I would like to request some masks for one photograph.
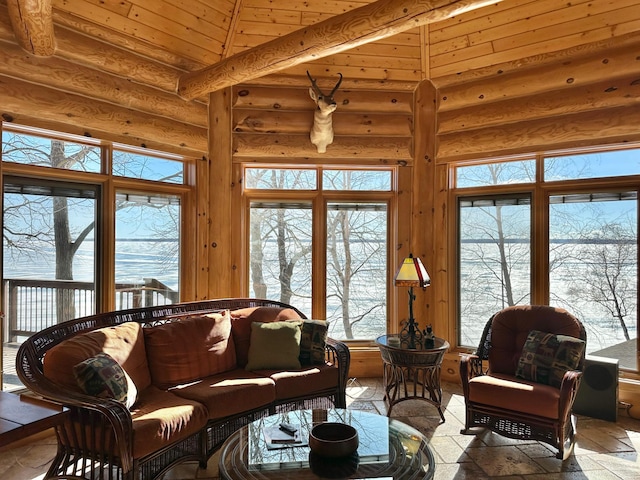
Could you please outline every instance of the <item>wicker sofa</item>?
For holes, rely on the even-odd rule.
[[[324,343],[324,357],[314,363],[300,353],[301,364],[285,368],[270,368],[269,361],[283,349],[274,346],[270,352],[257,352],[271,337],[255,337],[257,329],[281,327],[287,336],[292,323],[301,331],[304,343],[304,328],[313,322],[295,307],[280,302],[258,299],[218,299],[104,313],[69,321],[46,329],[28,338],[18,350],[16,365],[21,381],[33,392],[67,407],[71,411],[64,424],[56,429],[59,448],[46,477],[152,479],[160,476],[169,468],[183,461],[198,461],[202,468],[231,433],[257,418],[281,411],[303,408],[346,407],[345,391],[350,359],[348,346],[328,337]],[[87,386],[77,379],[94,360],[106,358],[126,377],[125,400],[87,394]]]

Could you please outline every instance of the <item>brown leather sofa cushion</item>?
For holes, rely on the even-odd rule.
[[[137,322],[128,322],[112,327],[108,327],[77,335],[53,347],[46,355],[43,362],[45,376],[51,380],[75,391],[81,392],[74,375],[74,366],[101,352],[107,353],[120,365],[133,381],[138,392],[142,391],[152,383],[148,366],[142,327]]]
[[[206,406],[210,420],[235,415],[269,405],[275,398],[275,383],[272,379],[241,369],[236,369],[231,371],[207,377],[194,383],[178,386],[169,391],[181,397],[199,402]]]
[[[478,403],[494,407],[501,408],[553,419],[557,419],[560,390],[555,387],[521,379],[514,376],[494,374],[492,375],[482,375],[471,379],[469,383],[469,400],[474,403]]]
[[[230,312],[232,321],[232,333],[236,350],[236,354],[237,366],[243,368],[247,365],[251,334],[251,326],[252,322],[268,322],[281,321],[301,318],[293,309],[284,309],[276,307],[251,307],[235,310]]]
[[[234,369],[236,365],[235,345],[231,336],[231,322],[228,312],[189,317],[169,323],[144,329],[144,334],[149,367],[153,384],[161,388],[166,388],[200,379],[212,375]]]
[[[500,373],[510,375],[515,375],[524,344],[531,330],[536,330],[575,337],[580,337],[580,325],[572,315],[562,309],[556,308],[551,316],[548,312],[549,307],[525,305],[518,307],[513,307],[497,313],[492,321],[491,348],[489,352],[489,362],[492,373]],[[546,309],[545,314],[542,309]]]

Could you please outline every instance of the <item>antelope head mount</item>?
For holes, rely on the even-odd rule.
[[[335,86],[329,94],[324,94],[317,85],[316,81],[307,70],[307,75],[311,83],[309,91],[311,97],[317,105],[314,115],[314,120],[310,136],[311,143],[316,145],[318,153],[325,153],[327,146],[333,142],[333,136],[332,115],[338,106],[333,97],[342,82],[342,73],[337,73],[340,77]]]

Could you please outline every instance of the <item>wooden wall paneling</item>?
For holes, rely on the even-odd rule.
[[[240,259],[232,257],[233,226],[237,224],[237,217],[233,216],[232,200],[233,196],[233,181],[231,141],[232,136],[231,123],[231,89],[227,88],[210,94],[209,132],[209,154],[211,161],[209,172],[208,240],[208,292],[209,298],[219,298],[232,297],[240,294],[239,285],[239,271],[237,267],[241,264]]]
[[[54,33],[52,11],[52,4],[51,0],[7,0],[8,11],[18,45],[25,51],[34,55],[44,57],[53,55],[55,53],[56,45]]]
[[[613,79],[591,85],[575,87],[569,91],[565,90],[558,90],[539,95],[524,97],[508,98],[504,100],[458,110],[441,112],[438,116],[438,134],[445,134],[470,129],[556,117],[567,114],[602,110],[640,103],[640,72],[632,77]]]
[[[74,127],[81,130],[87,136],[174,153],[195,157],[203,155],[207,149],[206,129],[169,120],[162,117],[156,117],[119,106],[89,98],[64,92],[0,75],[0,106],[2,115],[19,122],[21,117],[33,117],[42,121],[57,123],[59,131],[68,132]]]
[[[515,124],[496,126],[464,132],[460,132],[439,136],[438,162],[445,162],[453,160],[477,158],[528,152],[546,149],[556,149],[636,141],[640,141],[640,132],[637,127],[640,122],[640,110],[636,104],[624,107],[612,108],[604,110],[560,116]]]
[[[569,90],[579,86],[608,81],[640,74],[640,58],[637,53],[640,46],[640,35],[633,37],[631,44],[568,60],[562,55],[551,65],[544,63],[536,67],[525,68],[520,71],[515,71],[492,77],[482,78],[464,83],[449,86],[441,84],[438,90],[440,102],[439,112],[471,107],[507,98],[515,98],[545,93],[554,90]]]
[[[210,224],[214,221],[210,198],[211,194],[210,180],[211,170],[211,162],[209,154],[198,159],[195,166],[196,179],[195,206],[196,212],[195,225],[196,249],[195,262],[191,265],[195,271],[194,300],[202,300],[211,298],[209,295],[209,272],[211,268],[210,252],[212,248],[210,244],[209,231]]]
[[[156,116],[161,116],[181,122],[205,128],[207,124],[207,106],[196,101],[186,102],[174,95],[145,85],[134,83],[124,78],[104,73],[94,69],[75,64],[57,57],[42,58],[33,56],[25,56],[19,47],[0,40],[0,74],[21,78],[27,81],[36,83],[93,99],[98,102],[107,102],[129,108]]]

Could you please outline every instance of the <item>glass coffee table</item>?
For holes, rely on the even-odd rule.
[[[250,479],[382,478],[389,479],[433,479],[435,469],[435,461],[425,436],[412,427],[394,419],[364,411],[339,409],[314,409],[281,413],[257,420],[233,433],[225,442],[221,449],[219,468],[221,478],[229,480]],[[338,422],[350,424],[358,430],[359,444],[357,452],[351,456],[339,459],[329,459],[317,456],[311,452],[307,444],[309,432],[314,425],[323,422]],[[269,449],[263,432],[271,427],[277,426],[282,422],[299,425],[301,430],[300,443],[296,445],[278,445]]]

